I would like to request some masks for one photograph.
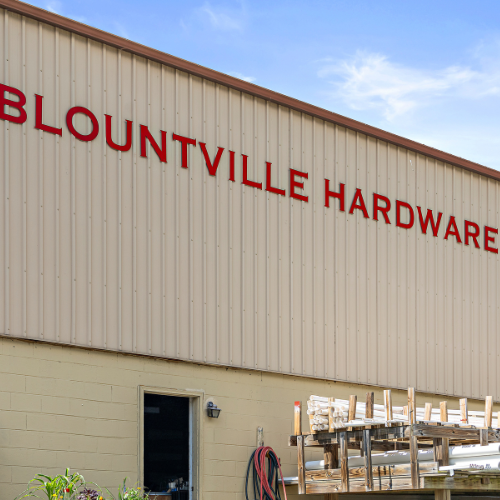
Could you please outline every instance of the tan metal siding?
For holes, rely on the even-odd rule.
[[[0,134],[1,168],[0,245],[0,324],[7,335],[203,362],[402,388],[413,384],[418,390],[476,397],[492,394],[500,400],[497,376],[498,283],[500,276],[499,256],[442,238],[450,215],[455,216],[463,238],[463,219],[498,228],[500,205],[498,182],[313,117],[85,38],[2,10],[0,28],[1,51],[0,82],[21,89],[27,96],[28,121],[22,125],[3,121]],[[66,128],[65,113],[76,104],[89,108],[97,116],[101,132],[93,142],[76,141]],[[212,160],[218,145],[225,148],[216,176],[209,175],[199,146],[189,149],[189,169],[182,168],[180,144],[172,142],[172,132],[205,142]],[[369,214],[373,216],[372,192],[390,197],[392,225],[364,218],[360,210],[347,214],[356,189],[361,188]],[[160,144],[160,130],[167,131],[167,163],[162,163],[149,145],[147,159],[140,156],[139,124],[146,125]],[[272,162],[272,185],[286,190],[287,197],[241,185],[241,154],[248,155],[248,178],[265,184],[265,161]],[[439,237],[421,233],[416,205],[443,212]],[[106,144],[104,114],[112,115],[113,140],[124,144],[126,119],[134,121],[131,151],[117,152]],[[324,178],[337,190],[340,182],[346,183],[346,211],[324,207]],[[289,168],[310,173],[303,193],[309,196],[308,204],[289,197]],[[62,137],[34,129],[34,93],[44,95],[44,122],[63,129]],[[395,226],[396,198],[415,207],[415,226],[409,230]],[[229,150],[236,152],[236,182],[229,182]],[[86,119],[77,115],[76,128],[91,131]]]

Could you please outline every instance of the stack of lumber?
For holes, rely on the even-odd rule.
[[[449,465],[445,469],[466,469],[470,468],[488,470],[500,470],[500,443],[491,443],[487,446],[473,445],[454,446],[449,448]],[[410,452],[401,450],[371,455],[373,466],[393,466],[399,464],[410,464]],[[433,449],[425,449],[423,450],[418,450],[418,462],[428,462],[434,460]],[[306,462],[306,470],[323,470],[326,466],[324,460]],[[350,456],[348,463],[350,468],[357,468],[364,465],[364,457],[360,456]]]
[[[351,428],[372,425],[408,422],[409,418],[407,407],[399,406],[392,406],[390,391],[384,391],[384,405],[371,402],[368,406],[370,414],[367,414],[367,403],[357,401],[356,396],[351,396],[349,400],[312,395],[307,402],[310,429],[311,433],[325,431],[334,432],[335,430],[347,427]],[[438,408],[432,408],[431,403],[426,403],[425,407],[415,407],[415,421],[425,423],[432,422],[451,423],[463,426],[489,427],[498,428],[498,418],[492,418],[490,422],[485,422],[485,411],[467,411],[467,399],[460,399],[460,410],[448,410],[445,402]]]

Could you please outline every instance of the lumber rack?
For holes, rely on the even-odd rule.
[[[315,432],[301,433],[301,403],[296,401],[294,411],[294,435],[289,436],[289,446],[296,446],[298,455],[298,494],[323,494],[332,496],[347,493],[373,493],[377,492],[416,493],[433,493],[436,499],[449,500],[452,492],[500,492],[500,470],[474,465],[474,458],[470,458],[471,464],[466,468],[459,469],[449,466],[449,446],[478,444],[483,446],[500,441],[500,428],[492,428],[492,397],[486,397],[484,427],[447,422],[447,402],[441,403],[441,422],[417,421],[415,407],[415,389],[408,388],[408,420],[404,422],[387,421],[381,424],[351,427],[348,420],[344,428]],[[409,463],[389,465],[372,465],[372,453],[376,450],[409,450],[410,459]],[[306,470],[305,447],[322,447],[324,454],[324,470]],[[359,450],[364,460],[364,466],[349,468],[348,449]],[[433,448],[433,461],[418,462],[418,449]],[[367,393],[366,414],[372,413],[374,393]],[[392,406],[390,391],[385,391],[384,398]],[[356,396],[350,398],[356,406]]]

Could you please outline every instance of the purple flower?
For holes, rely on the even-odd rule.
[[[79,500],[98,500],[99,498],[99,493],[95,490],[84,488],[80,493],[77,498]]]

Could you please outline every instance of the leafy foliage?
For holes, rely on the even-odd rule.
[[[21,499],[29,497],[45,498],[48,500],[74,500],[79,488],[85,484],[84,478],[81,474],[77,473],[70,474],[70,470],[66,469],[65,474],[61,474],[53,477],[43,474],[38,474],[30,481],[28,489],[18,498]]]
[[[138,486],[126,488],[126,482],[127,478],[125,478],[122,485],[118,489],[118,495],[116,498],[108,489],[107,491],[110,496],[112,500],[148,500],[149,494],[146,493]]]

